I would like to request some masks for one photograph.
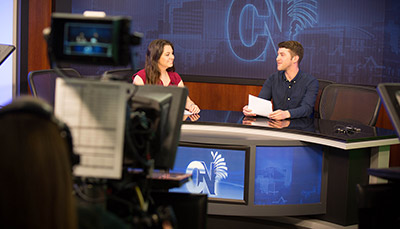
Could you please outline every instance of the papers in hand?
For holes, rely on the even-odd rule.
[[[187,110],[184,110],[184,115],[192,115],[193,113]]]
[[[249,94],[249,97],[248,108],[252,110],[252,113],[254,113],[257,115],[267,117],[273,111],[272,109],[272,105],[271,101],[260,98]]]

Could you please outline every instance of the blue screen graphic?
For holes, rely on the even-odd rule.
[[[66,23],[65,26],[66,33],[64,35],[64,54],[69,55],[82,55],[108,57],[112,57],[112,39],[113,25],[108,25],[100,24],[96,25],[85,23]]]
[[[170,172],[189,173],[193,173],[193,179],[182,186],[178,188],[171,189],[170,191],[175,192],[206,193],[210,198],[217,198],[239,200],[244,200],[245,165],[246,151],[244,150],[213,148],[205,148],[195,147],[179,146],[177,151],[174,169]]]
[[[175,65],[177,73],[184,75],[239,78],[244,80],[249,79],[265,79],[276,71],[276,54],[278,42],[289,40],[298,40],[304,45],[304,56],[300,66],[302,70],[308,72],[317,78],[330,80],[340,83],[375,85],[381,82],[400,82],[400,18],[398,14],[400,7],[400,1],[396,0],[377,1],[377,0],[248,0],[139,0],[122,1],[96,0],[72,0],[72,13],[81,13],[85,10],[103,10],[109,15],[132,16],[132,30],[144,33],[142,44],[136,48],[138,67],[143,69],[147,46],[152,40],[162,38],[173,42],[175,49]]]
[[[321,203],[322,163],[323,155],[321,146],[309,146],[305,147],[256,147],[255,180],[254,205],[278,205]]]

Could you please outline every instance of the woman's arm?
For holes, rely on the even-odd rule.
[[[188,96],[186,101],[186,105],[185,108],[191,112],[191,113],[196,114],[200,112],[200,108],[191,100],[189,96]]]
[[[133,84],[136,85],[140,85],[138,86],[143,85],[144,85],[144,83],[142,79],[139,75],[137,75],[134,77]]]
[[[192,113],[196,114],[200,112],[200,108],[191,100],[189,96],[188,95],[186,102],[186,106],[184,107]],[[178,85],[180,87],[184,87],[184,84],[182,80],[181,80]]]

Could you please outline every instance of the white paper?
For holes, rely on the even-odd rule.
[[[184,110],[184,115],[192,115],[193,113],[187,110]]]
[[[73,175],[85,177],[110,178],[119,179],[122,175],[123,145],[124,141],[125,122],[127,94],[132,93],[133,87],[128,84],[117,82],[109,82],[91,81],[80,79],[69,79],[57,78],[56,84],[55,101],[55,114],[67,124],[71,130],[74,148],[74,152],[80,155],[80,164],[75,167]]]
[[[272,109],[272,105],[271,101],[260,98],[249,94],[249,97],[248,108],[252,110],[252,113],[254,113],[260,116],[268,117],[269,114],[273,111]]]

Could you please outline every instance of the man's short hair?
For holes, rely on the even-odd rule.
[[[296,41],[282,41],[284,42],[280,42],[278,45],[279,48],[285,48],[289,49],[292,56],[292,57],[298,55],[296,56],[300,56],[299,57],[298,63],[299,65],[303,57],[304,51],[303,47],[300,42]]]

